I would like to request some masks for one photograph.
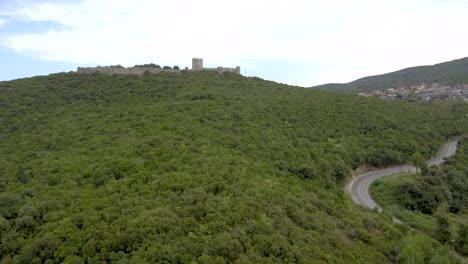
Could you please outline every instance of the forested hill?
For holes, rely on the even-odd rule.
[[[323,90],[336,91],[340,92],[355,93],[374,90],[379,90],[403,86],[424,83],[437,83],[453,85],[454,84],[464,84],[468,83],[468,57],[460,59],[428,66],[422,66],[409,68],[385,74],[373,76],[365,77],[346,84],[331,83],[331,84],[320,85],[312,88]]]
[[[135,75],[119,75],[66,73],[0,83],[0,263],[276,263],[395,263],[408,240],[404,237],[410,232],[403,226],[394,225],[390,216],[360,209],[343,192],[344,182],[352,170],[363,164],[378,166],[403,163],[417,152],[428,158],[449,138],[466,132],[466,104],[439,104],[425,105],[386,101],[288,86],[233,74],[220,74],[209,72],[187,72],[179,74],[170,73]],[[439,249],[430,252],[437,261],[450,260],[446,249],[435,242],[429,242]]]

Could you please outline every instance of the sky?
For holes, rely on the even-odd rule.
[[[309,86],[333,82],[349,82],[361,77],[385,73],[412,66],[431,64],[468,57],[468,0],[281,0],[238,0],[234,1],[214,0],[61,0],[0,0],[0,81],[52,73],[72,71],[80,66],[115,65],[132,66],[136,64],[153,63],[172,66],[191,67],[191,57],[204,58],[204,65],[208,67],[224,66],[231,67],[240,66],[242,74],[294,85]]]

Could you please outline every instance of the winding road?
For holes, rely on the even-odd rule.
[[[416,167],[409,165],[400,165],[402,166],[397,166],[368,172],[360,175],[352,180],[347,187],[347,191],[351,194],[354,201],[359,204],[365,207],[372,209],[377,208],[380,213],[383,209],[373,200],[370,194],[370,187],[374,181],[383,177],[393,175],[400,173],[407,172],[416,173]],[[429,166],[436,165],[441,165],[446,161],[443,159],[454,155],[456,151],[457,147],[458,141],[454,140],[445,144],[436,156],[425,163]],[[393,219],[397,222],[401,222],[397,219]]]

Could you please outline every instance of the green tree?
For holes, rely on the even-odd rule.
[[[437,240],[444,244],[450,241],[451,241],[451,237],[452,237],[450,229],[450,224],[447,217],[441,213],[437,213],[436,216],[437,221],[437,225],[434,236],[435,236]]]
[[[7,178],[3,176],[0,176],[0,192],[5,192],[7,189],[8,181],[7,183]]]
[[[417,173],[418,175],[419,173],[419,169],[425,166],[425,160],[421,153],[418,151],[416,151],[416,152],[412,154],[411,159],[411,163],[416,167]]]
[[[23,165],[20,165],[18,168],[17,172],[16,177],[18,180],[20,182],[24,184],[28,183],[29,179],[29,176]]]
[[[468,224],[462,224],[459,229],[457,238],[456,243],[456,250],[465,255],[468,255]]]
[[[433,248],[432,247],[431,243],[428,243],[427,238],[421,235],[416,235],[410,234],[403,239],[401,247],[399,251],[398,258],[398,262],[400,263],[423,264],[427,263],[427,254],[431,252]]]

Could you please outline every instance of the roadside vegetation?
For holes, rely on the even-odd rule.
[[[468,142],[466,138],[460,141],[456,155],[448,159],[445,165],[438,167],[423,168],[420,175],[403,175],[384,178],[377,181],[372,188],[372,194],[376,201],[387,211],[407,224],[431,236],[441,242],[454,248],[461,254],[468,256],[468,172],[467,168],[468,160]]]
[[[0,263],[266,263],[284,262],[297,263],[372,263],[405,262],[411,247],[425,238],[412,235],[406,227],[393,224],[390,216],[358,208],[344,193],[343,186],[353,170],[364,164],[380,166],[409,162],[416,157],[431,157],[447,139],[467,133],[466,108],[446,104],[422,105],[331,93],[289,86],[229,73],[199,72],[182,72],[178,74],[164,72],[160,74],[122,75],[64,73],[0,83]],[[455,262],[436,241],[427,247],[422,259]]]

